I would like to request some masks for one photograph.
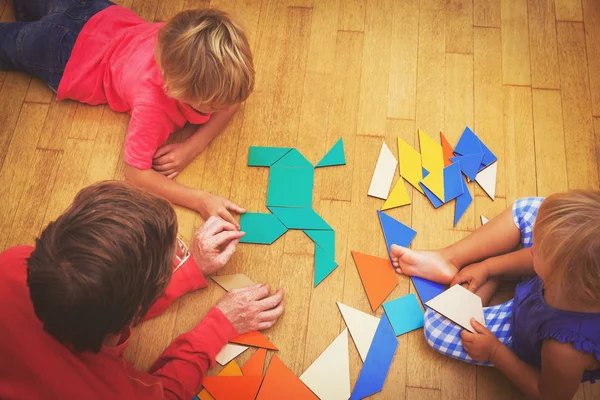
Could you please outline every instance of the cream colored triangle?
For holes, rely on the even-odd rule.
[[[381,210],[385,210],[406,205],[410,204],[411,202],[409,195],[402,178],[397,181],[397,182],[381,209]]]
[[[481,220],[481,224],[484,225],[490,221],[484,216],[482,215],[480,216]]]
[[[364,362],[372,342],[376,330],[379,323],[380,319],[371,315],[337,302],[340,311],[361,358]]]
[[[243,274],[234,274],[232,275],[227,275],[213,276],[210,278],[227,291],[230,291],[234,289],[253,285],[256,284],[245,275]]]
[[[348,344],[348,329],[345,329],[327,348],[308,368],[299,378],[318,396],[320,400],[346,400],[351,396],[350,387],[350,378]]]
[[[387,199],[398,162],[385,142],[383,142],[368,191],[368,195],[371,196],[383,199]]]
[[[228,343],[223,348],[216,356],[216,360],[219,364],[223,366],[227,364],[232,360],[248,349],[249,347],[236,344]]]
[[[498,162],[494,162],[494,163],[484,169],[477,174],[475,180],[488,195],[493,201],[495,197],[496,184],[497,170],[497,166]]]
[[[474,318],[479,322],[485,326],[486,325],[482,305],[481,298],[475,294],[460,285],[455,285],[427,302],[426,305],[467,330],[474,332],[470,322],[470,318]]]

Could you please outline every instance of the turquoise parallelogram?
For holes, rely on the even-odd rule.
[[[305,234],[319,247],[327,253],[331,258],[335,259],[335,232],[332,230],[304,230]]]
[[[276,167],[302,167],[313,168],[313,165],[296,149],[292,149],[282,157],[275,163],[271,166]]]
[[[309,230],[333,230],[312,208],[298,208],[276,207],[267,207],[288,229]]]
[[[312,208],[312,202],[314,175],[314,170],[312,166],[308,168],[298,167],[299,168],[287,167],[276,167],[277,164],[271,167],[270,170],[267,199],[267,206],[292,207],[301,207]]]
[[[248,166],[252,166],[269,167],[272,165],[292,150],[292,148],[263,147],[258,146],[252,146],[249,148],[248,161]]]
[[[334,259],[316,244],[315,245],[315,251],[314,284],[314,288],[320,283],[338,266]]]
[[[285,233],[287,229],[275,215],[266,213],[251,213],[247,212],[241,216],[240,222],[241,230],[246,233],[240,240],[241,243],[271,244]]]

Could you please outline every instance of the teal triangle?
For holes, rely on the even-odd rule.
[[[315,264],[314,283],[314,287],[318,286],[337,266],[337,263],[322,249],[317,245],[315,245]]]
[[[292,149],[274,164],[271,166],[278,167],[314,167],[297,149]]]
[[[345,165],[346,163],[344,152],[343,140],[341,137],[338,141],[321,160],[315,167],[322,167],[340,165]]]
[[[256,166],[269,167],[272,165],[282,157],[292,150],[291,148],[264,147],[258,146],[251,146],[249,149],[248,162],[248,166]]]
[[[330,257],[335,258],[335,232],[332,230],[306,230],[304,231],[314,243],[327,253]]]

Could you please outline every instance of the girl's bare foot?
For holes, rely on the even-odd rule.
[[[391,254],[393,265],[397,273],[424,278],[436,282],[446,284],[450,283],[458,271],[457,267],[443,257],[439,252],[429,251],[418,251],[396,245],[392,245]]]

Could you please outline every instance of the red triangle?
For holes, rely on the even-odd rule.
[[[264,381],[261,387],[256,400],[279,400],[283,399],[290,400],[319,400],[302,381],[294,375],[276,355],[274,355],[265,375]]]
[[[242,368],[242,373],[243,371],[244,376],[262,376],[263,374],[264,364],[266,356],[266,349],[260,347],[245,364]]]
[[[278,351],[278,348],[273,345],[269,340],[258,331],[254,331],[237,337],[229,341],[232,343],[240,344],[250,346],[268,349]]]
[[[444,165],[446,167],[453,163],[450,159],[450,158],[454,157],[454,153],[452,147],[442,132],[440,132],[441,142],[443,151]]]
[[[203,383],[204,388],[217,400],[227,400],[231,399],[242,400],[254,400],[262,382],[262,376],[205,376]]]
[[[372,256],[353,251],[352,254],[354,260],[364,287],[372,309],[374,311],[378,308],[397,285],[398,281],[396,275],[389,259]]]

